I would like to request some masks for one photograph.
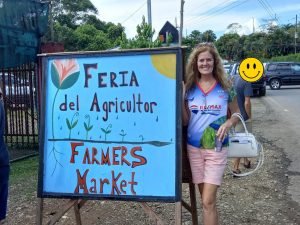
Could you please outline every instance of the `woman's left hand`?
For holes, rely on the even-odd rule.
[[[232,126],[232,122],[229,120],[228,119],[225,123],[220,126],[216,134],[216,136],[217,136],[219,140],[223,142],[230,129]]]

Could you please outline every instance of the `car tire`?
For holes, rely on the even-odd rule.
[[[271,79],[270,82],[270,88],[274,90],[276,90],[280,89],[281,84],[279,79]]]

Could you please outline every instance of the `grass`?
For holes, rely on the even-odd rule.
[[[10,182],[12,185],[17,183],[19,184],[20,182],[32,177],[37,177],[38,167],[38,156],[34,156],[36,157],[31,157],[26,159],[11,163],[10,180]]]
[[[12,200],[16,200],[23,199],[25,200],[33,197],[37,195],[35,193],[37,189],[38,173],[38,165],[39,161],[38,156],[34,156],[36,157],[32,157],[15,162],[11,163],[10,168],[10,176],[9,180],[10,186],[10,195]]]

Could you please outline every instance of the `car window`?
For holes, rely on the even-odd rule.
[[[276,70],[277,65],[275,64],[270,64],[267,69],[268,71],[272,71]]]
[[[277,69],[278,70],[290,70],[291,69],[291,65],[289,64],[278,64]]]
[[[300,70],[300,64],[293,64],[291,67],[293,71],[299,72]]]

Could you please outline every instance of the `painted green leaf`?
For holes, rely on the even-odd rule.
[[[108,134],[112,132],[109,130],[105,132]]]
[[[57,70],[53,63],[51,65],[51,78],[54,85],[58,88],[60,88],[59,81],[59,75]]]
[[[77,119],[72,126],[72,129],[77,125],[78,121]]]
[[[86,123],[84,121],[84,126],[87,131],[88,129],[88,127]]]
[[[67,122],[68,129],[73,129],[71,128],[71,124],[69,120],[69,119],[66,119],[66,124]]]
[[[87,128],[89,129],[86,130],[90,131],[93,127],[93,125]]]
[[[105,134],[106,132],[106,130],[102,128],[101,129]]]
[[[75,84],[79,77],[79,72],[80,71],[76,72],[68,76],[62,83],[60,89],[65,89],[69,88]]]

